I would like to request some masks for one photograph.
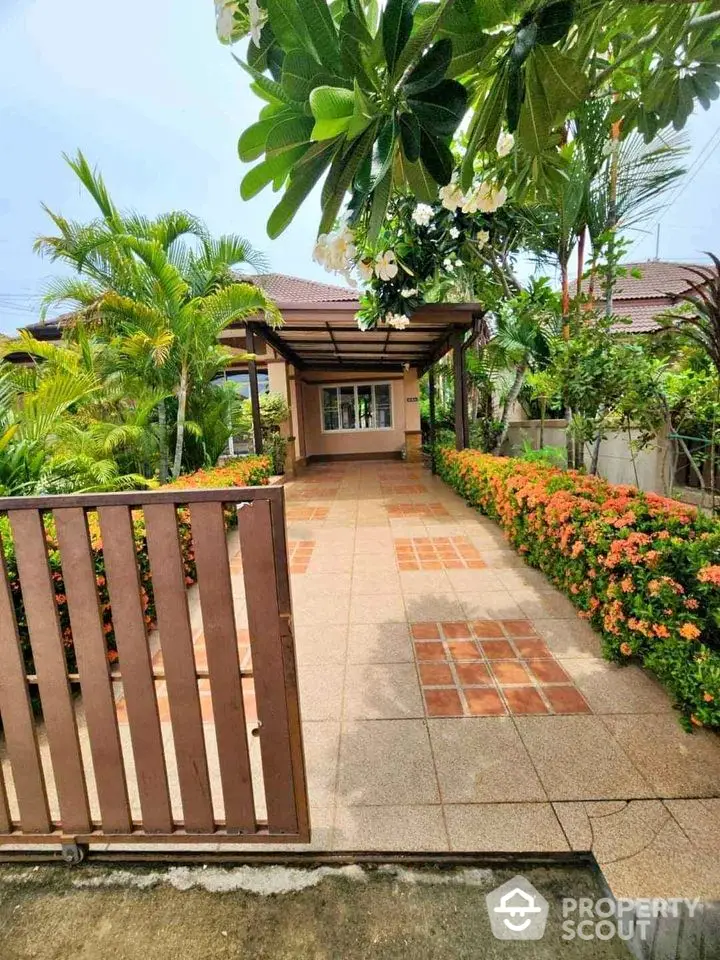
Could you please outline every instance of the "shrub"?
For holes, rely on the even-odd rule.
[[[605,657],[620,663],[636,660],[654,673],[671,694],[687,725],[720,727],[720,524],[686,505],[633,487],[614,485],[596,477],[515,459],[441,449],[437,455],[438,474],[471,504],[500,523],[513,546],[572,600],[581,613],[601,634]]]
[[[268,457],[246,457],[229,461],[223,466],[183,476],[163,489],[221,488],[266,485],[271,473],[271,465]],[[48,558],[69,672],[76,672],[77,667],[60,557],[53,518],[48,514],[44,519],[48,549]],[[28,628],[21,593],[10,526],[6,516],[0,518],[0,534],[27,673],[35,673]],[[117,654],[110,601],[106,580],[100,527],[95,513],[89,513],[88,521],[99,603],[110,663],[117,661]],[[133,524],[138,568],[141,584],[141,600],[145,622],[149,629],[154,625],[156,616],[145,530],[144,518],[141,511],[133,511]],[[178,509],[178,528],[183,558],[186,585],[192,585],[197,578],[189,514],[187,508]],[[234,510],[228,512],[228,521],[233,522],[235,518]]]

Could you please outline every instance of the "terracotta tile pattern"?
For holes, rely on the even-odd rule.
[[[428,493],[427,487],[419,483],[415,484],[409,483],[394,483],[381,481],[380,486],[381,494],[384,496],[423,495]]]
[[[303,574],[307,572],[309,563],[316,545],[316,540],[292,540],[288,542],[288,554],[289,570],[291,574]]]
[[[329,507],[309,506],[288,506],[286,510],[286,517],[287,521],[317,521],[326,519],[329,511]]]
[[[307,572],[309,563],[316,545],[316,540],[289,540],[287,544],[289,568],[291,574],[302,574]],[[239,551],[231,558],[230,564],[231,574],[237,574],[241,573],[243,568],[241,551]]]
[[[415,623],[411,626],[414,650],[422,689],[426,715],[430,717],[445,717],[591,713],[590,708],[580,692],[537,634],[531,622],[526,620],[484,620],[472,621]]]
[[[305,500],[324,500],[336,498],[339,492],[340,487],[336,485],[327,485],[315,484],[309,487],[305,487],[298,485],[294,485],[288,488],[286,495],[286,501]]]
[[[389,504],[385,507],[390,518],[448,518],[450,514],[442,503],[438,502],[424,503],[402,502],[401,503]]]
[[[400,571],[445,569],[481,569],[487,567],[477,549],[467,537],[461,536],[432,538],[428,537],[416,538],[396,538],[394,542],[395,556]]]

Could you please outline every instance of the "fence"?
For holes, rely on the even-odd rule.
[[[286,550],[283,489],[278,486],[240,489],[146,492],[0,499],[6,540],[0,587],[0,707],[4,739],[0,799],[0,843],[182,843],[235,841],[308,841],[309,829]],[[228,520],[237,520],[236,555],[231,559],[226,528]],[[187,598],[188,569],[196,570],[198,597]],[[157,631],[148,630],[148,595],[156,611]],[[69,626],[62,627],[57,608],[66,602]],[[250,644],[241,666],[243,640]],[[107,604],[99,596],[99,583],[107,594]]]

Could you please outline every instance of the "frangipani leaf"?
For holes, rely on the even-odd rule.
[[[414,13],[419,0],[388,0],[382,18],[381,24],[383,48],[388,69],[393,72],[396,64],[411,35]]]
[[[340,87],[321,86],[316,88],[311,92],[309,100],[315,124],[312,130],[312,139],[317,140],[327,140],[345,132],[350,124],[355,108],[355,96],[353,91]]]
[[[444,79],[452,57],[452,41],[446,38],[438,41],[430,47],[410,73],[407,80],[403,85],[403,90],[408,97],[413,96],[430,90]]]

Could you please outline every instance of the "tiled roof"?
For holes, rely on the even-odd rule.
[[[269,273],[240,278],[260,286],[273,300],[283,304],[300,303],[315,303],[357,300],[358,292],[350,288],[309,280],[279,273]]]
[[[654,260],[650,261],[621,264],[627,275],[617,280],[613,297],[613,314],[631,320],[630,324],[618,324],[616,329],[632,333],[650,332],[659,326],[655,318],[672,307],[668,294],[679,294],[688,290],[692,284],[700,279],[692,270],[707,268],[712,265],[691,263],[675,263]],[[603,301],[600,286],[596,280],[595,288],[597,301]],[[588,281],[583,280],[583,292],[588,292]],[[631,275],[639,272],[639,276]]]
[[[657,297],[665,299],[667,294],[677,294],[685,291],[700,278],[692,271],[710,265],[700,264],[683,264],[660,261],[649,261],[641,263],[630,263],[621,265],[629,274],[633,271],[639,271],[640,277],[630,275],[618,278],[614,293],[614,299],[643,299]]]

